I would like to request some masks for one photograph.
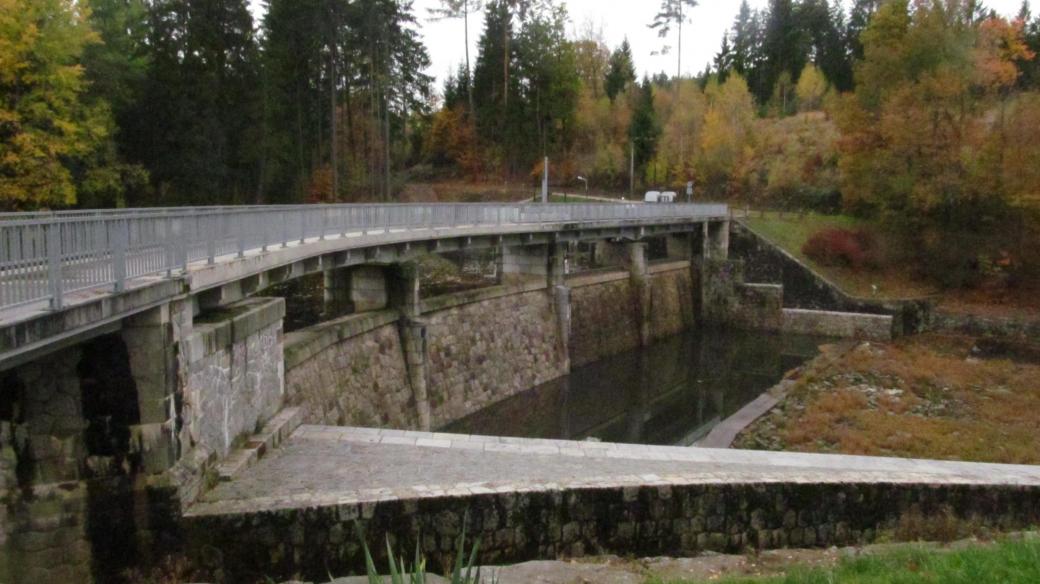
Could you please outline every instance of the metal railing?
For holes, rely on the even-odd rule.
[[[121,292],[129,279],[182,272],[193,262],[215,262],[220,256],[243,256],[248,252],[350,234],[463,227],[562,223],[714,218],[727,217],[727,205],[648,205],[634,204],[436,204],[261,206],[136,209],[0,214],[0,310],[47,301],[51,309],[61,309],[65,294],[86,290],[110,288]]]

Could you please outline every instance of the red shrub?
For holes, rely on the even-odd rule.
[[[876,243],[873,235],[865,230],[825,229],[814,234],[803,247],[802,252],[811,259],[822,265],[850,267],[857,270],[866,267],[871,267],[875,263],[876,249]]]

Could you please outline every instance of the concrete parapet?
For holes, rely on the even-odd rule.
[[[879,315],[792,309],[784,309],[782,331],[790,333],[881,341],[892,341],[894,318],[890,315]]]

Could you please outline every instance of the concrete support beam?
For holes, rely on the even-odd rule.
[[[179,456],[179,447],[176,432],[178,397],[178,365],[175,347],[177,334],[190,334],[193,318],[192,304],[188,301],[176,301],[126,319],[121,334],[129,353],[130,369],[137,391],[139,414],[139,425],[131,428],[133,438],[141,452],[145,473],[158,474],[172,468]]]
[[[571,289],[566,284],[566,243],[553,243],[548,246],[548,287],[553,299],[553,307],[556,319],[559,343],[557,350],[564,359],[564,371],[570,371],[569,349],[570,345],[571,321]]]
[[[363,265],[350,268],[348,279],[348,291],[349,299],[355,312],[363,312],[386,309],[389,303],[389,295],[387,281],[386,269],[381,266]]]
[[[651,284],[648,270],[647,257],[647,244],[642,242],[624,243],[627,249],[626,260],[626,266],[629,271],[633,295],[633,302],[639,328],[641,346],[646,346],[650,344],[651,336]]]
[[[705,259],[714,260],[726,260],[729,256],[729,241],[730,225],[728,220],[715,222],[708,222],[704,224],[705,235],[704,240],[705,243],[704,248]]]

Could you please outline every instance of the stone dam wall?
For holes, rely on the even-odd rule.
[[[410,380],[408,347],[398,311],[388,310],[352,315],[286,335],[285,350],[286,405],[302,407],[305,423],[416,429],[422,427],[421,408],[428,407],[430,427],[443,427],[493,403],[567,374],[571,368],[638,347],[643,343],[635,288],[628,271],[612,271],[568,277],[569,315],[561,315],[561,309],[545,285],[528,283],[472,290],[421,301],[420,315],[413,321],[422,331],[421,355],[413,356],[411,366],[421,362],[426,385],[425,399],[415,393]],[[694,302],[695,284],[689,261],[655,263],[649,267],[649,343],[695,326]]]
[[[893,316],[895,335],[922,333],[928,327],[934,307],[929,299],[914,299],[885,301],[851,296],[784,250],[758,235],[739,222],[733,222],[731,226],[730,255],[743,263],[745,276],[748,281],[782,285],[783,291],[783,306],[787,308],[828,312],[887,315]]]

